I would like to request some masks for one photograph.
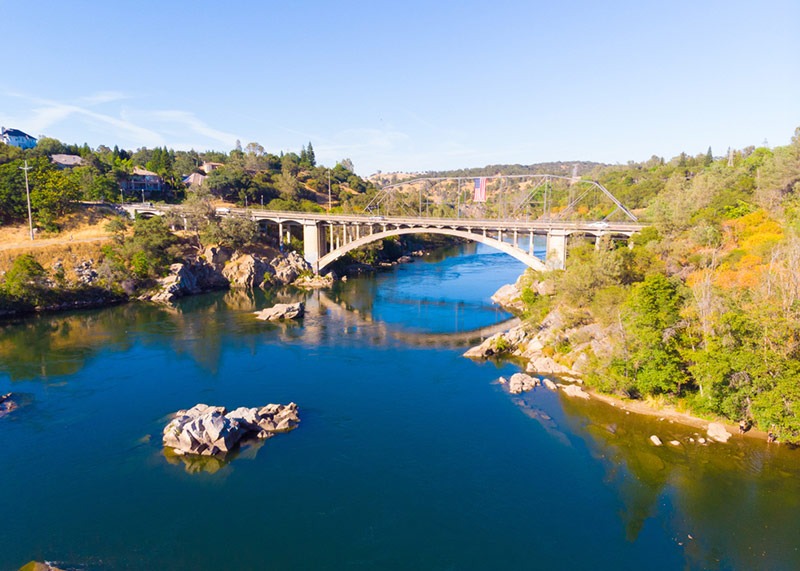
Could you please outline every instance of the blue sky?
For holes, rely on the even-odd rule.
[[[4,46],[0,92],[0,124],[36,135],[47,135],[69,143],[97,145],[230,151],[238,138],[243,145],[256,140],[270,152],[297,151],[310,140],[322,165],[350,157],[358,173],[437,170],[501,163],[527,164],[555,160],[591,160],[612,163],[705,152],[710,145],[715,154],[767,141],[771,146],[787,144],[800,121],[800,3],[795,0],[632,2],[447,1],[239,1],[41,2],[0,1]]]

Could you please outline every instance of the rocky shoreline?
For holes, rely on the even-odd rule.
[[[768,434],[751,428],[742,434],[737,425],[719,419],[709,420],[676,410],[668,406],[656,406],[652,403],[622,398],[583,387],[582,376],[587,373],[590,351],[596,354],[610,350],[609,337],[611,331],[595,323],[587,324],[568,329],[563,333],[563,318],[558,310],[553,310],[536,326],[523,323],[503,332],[493,335],[464,353],[465,357],[478,360],[497,358],[514,358],[525,362],[525,373],[514,374],[509,381],[501,377],[500,382],[514,395],[544,385],[551,390],[562,390],[567,396],[587,399],[592,398],[628,412],[663,418],[688,426],[707,431],[709,441],[726,442],[731,435],[738,432],[744,436],[768,441]],[[502,287],[492,297],[493,301],[510,312],[517,314],[524,308],[518,280],[517,284],[510,284]],[[551,349],[565,334],[572,342],[567,352],[557,353]],[[542,283],[532,284],[539,294],[546,295],[547,284]],[[551,375],[566,382],[558,384],[543,375]],[[541,375],[541,380],[530,375]]]
[[[0,320],[17,318],[33,314],[105,307],[134,300],[154,302],[168,305],[183,297],[227,289],[280,287],[289,285],[301,289],[313,289],[330,288],[338,277],[334,270],[325,275],[314,274],[311,265],[296,251],[267,253],[270,249],[258,248],[254,251],[244,251],[218,246],[209,246],[199,253],[172,264],[167,275],[159,279],[149,288],[137,292],[134,284],[121,284],[126,294],[97,286],[98,276],[94,260],[83,260],[74,269],[79,281],[76,286],[58,287],[51,283],[52,301],[35,306],[26,303],[0,304]],[[376,271],[411,262],[417,257],[428,255],[429,251],[415,244],[413,249],[405,249],[388,258],[384,257],[372,264],[356,262],[338,269],[342,280],[346,280],[348,275]]]

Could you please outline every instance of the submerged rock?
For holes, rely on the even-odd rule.
[[[299,420],[296,403],[290,403],[287,405],[271,404],[258,408],[241,407],[229,412],[223,407],[198,404],[187,410],[178,411],[173,419],[168,423],[163,432],[163,445],[171,448],[176,455],[188,454],[204,456],[224,456],[231,451],[245,438],[266,439],[279,432],[286,432],[296,427]]]
[[[305,308],[303,301],[291,304],[277,304],[272,307],[255,312],[256,318],[260,320],[271,321],[290,319],[295,319],[303,317]]]
[[[558,387],[556,383],[549,379],[546,378],[542,380],[545,387],[552,391],[557,391]]]
[[[14,398],[13,393],[8,393],[0,396],[0,418],[1,418],[9,414],[20,407]]]
[[[660,438],[656,435],[651,435],[650,440],[654,446],[662,446],[662,442]]]
[[[725,443],[732,435],[726,429],[722,423],[718,423],[710,423],[707,428],[707,435],[712,439],[718,442]]]
[[[566,395],[572,397],[576,397],[584,399],[589,399],[590,395],[583,390],[580,386],[576,385],[561,385],[562,389]]]

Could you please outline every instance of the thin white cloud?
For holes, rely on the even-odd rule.
[[[109,103],[132,98],[130,96],[118,91],[102,91],[80,98],[80,101],[88,105],[93,105]]]
[[[169,146],[176,147],[175,142],[179,140],[187,142],[181,146],[188,148],[212,148],[219,144],[232,149],[238,137],[231,133],[211,127],[191,112],[182,110],[145,110],[137,108],[129,103],[121,107],[114,113],[98,111],[95,107],[133,99],[133,97],[117,91],[102,91],[78,98],[75,103],[32,97],[20,93],[5,91],[4,96],[26,101],[30,106],[28,113],[20,112],[14,116],[2,116],[3,121],[24,126],[25,130],[35,134],[47,133],[55,127],[71,121],[70,128],[74,130],[76,120],[78,128],[85,135],[86,131],[99,132],[108,140],[131,146]],[[19,119],[26,114],[24,121]]]
[[[171,123],[173,128],[177,127],[181,131],[189,130],[204,137],[221,143],[229,147],[233,147],[238,137],[234,134],[213,128],[198,118],[191,112],[179,110],[167,110],[165,111],[157,111],[144,115],[149,115],[156,119],[167,123]]]

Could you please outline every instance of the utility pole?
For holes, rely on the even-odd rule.
[[[25,172],[25,181],[27,202],[27,206],[29,222],[30,239],[34,241],[34,235],[32,221],[32,215],[31,206],[29,185],[28,176],[28,171],[33,167],[29,167],[26,159],[23,167],[18,167]]]
[[[331,191],[331,176],[330,169],[328,169],[328,200],[329,198],[328,205],[328,214],[330,214],[332,206]]]

